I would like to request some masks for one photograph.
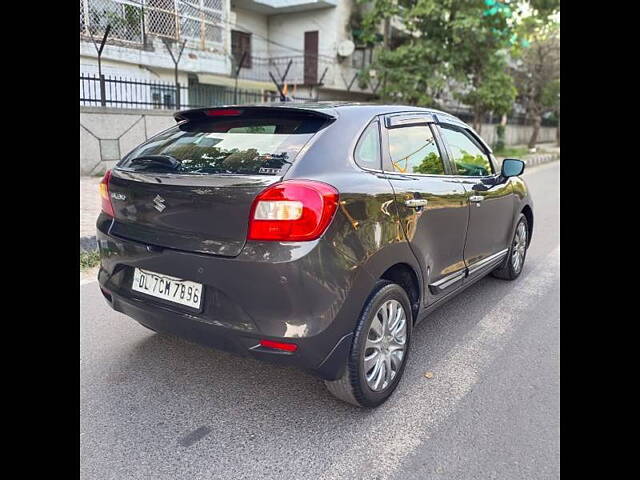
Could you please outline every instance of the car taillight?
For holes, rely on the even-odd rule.
[[[290,180],[273,185],[260,193],[254,201],[251,209],[248,236],[248,240],[273,241],[307,241],[316,239],[322,235],[332,219],[338,205],[339,194],[335,188],[330,185],[321,182],[306,180]]]
[[[242,114],[242,110],[236,109],[214,109],[210,110],[206,110],[205,113],[208,116],[237,116]]]
[[[111,170],[107,170],[104,176],[99,185],[99,188],[101,200],[101,207],[103,212],[112,217],[115,217],[114,210],[111,201],[109,189],[109,184],[111,177]]]

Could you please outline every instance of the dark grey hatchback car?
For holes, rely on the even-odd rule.
[[[103,211],[97,221],[97,236],[101,257],[99,283],[108,304],[152,330],[173,334],[198,343],[273,362],[301,367],[323,378],[329,390],[340,399],[363,407],[374,407],[385,401],[397,387],[407,361],[413,327],[429,312],[488,273],[511,281],[520,275],[533,229],[532,201],[522,178],[523,161],[507,159],[499,169],[488,145],[461,120],[440,111],[411,107],[328,103],[282,105],[235,106],[184,111],[176,114],[177,125],[155,136],[125,156],[100,184]]]

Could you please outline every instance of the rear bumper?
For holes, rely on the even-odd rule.
[[[231,258],[163,249],[109,235],[110,219],[102,214],[98,221],[97,238],[102,260],[98,280],[107,300],[114,309],[157,331],[172,334],[203,345],[271,362],[299,367],[331,381],[340,376],[348,354],[355,324],[373,281],[363,268],[356,268],[353,262],[322,241],[293,244],[274,243],[247,243],[239,256]],[[140,268],[203,284],[202,310],[198,312],[135,292],[130,288],[134,266]],[[260,339],[277,340],[297,344],[299,348],[293,353],[259,347]]]

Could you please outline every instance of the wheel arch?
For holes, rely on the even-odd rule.
[[[407,263],[401,262],[391,266],[384,271],[380,277],[380,279],[390,281],[397,284],[403,288],[410,300],[413,320],[413,324],[416,321],[422,297],[419,278],[414,268]]]
[[[533,233],[534,220],[533,213],[531,206],[527,204],[522,208],[521,212],[527,220],[528,228],[527,248],[530,244]]]

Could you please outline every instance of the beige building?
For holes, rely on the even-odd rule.
[[[101,70],[109,85],[106,92],[107,100],[122,100],[117,106],[171,105],[175,100],[175,89],[165,87],[175,83],[174,63],[168,49],[177,57],[183,44],[184,48],[178,64],[178,79],[181,95],[181,106],[217,103],[231,103],[229,93],[235,86],[255,96],[255,101],[278,92],[270,76],[274,76],[289,96],[308,98],[366,100],[371,99],[380,79],[357,75],[371,60],[371,51],[354,44],[350,26],[355,0],[80,0],[80,50],[81,98],[88,95],[88,83],[98,74],[97,47],[108,24],[112,27],[101,57]],[[119,84],[114,78],[140,82],[140,85]]]

